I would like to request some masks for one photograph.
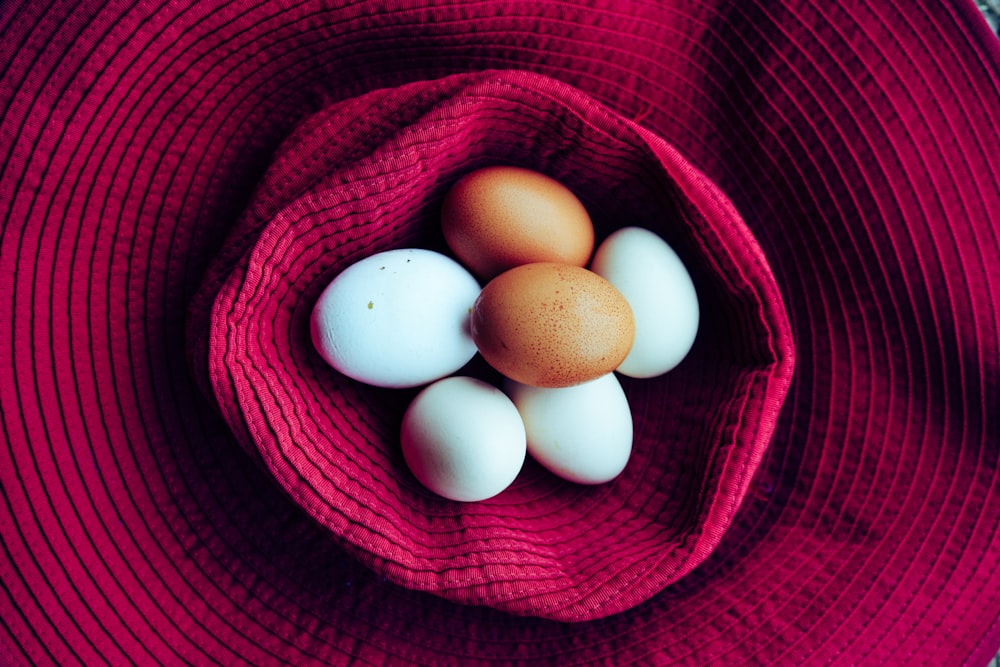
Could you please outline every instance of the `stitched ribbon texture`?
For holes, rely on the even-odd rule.
[[[969,0],[912,3],[872,0],[12,0],[0,3],[0,489],[0,665],[284,665],[985,665],[1000,647],[1000,150],[1000,44]],[[595,488],[561,482],[530,460],[511,489],[484,503],[450,503],[425,492],[404,467],[398,446],[399,419],[413,391],[364,387],[325,366],[310,345],[306,322],[319,290],[351,262],[382,249],[412,246],[444,250],[435,216],[447,187],[469,169],[508,162],[547,172],[572,188],[591,210],[600,238],[625,224],[649,227],[677,248],[698,287],[703,321],[690,358],[660,379],[623,381],[637,426],[633,458],[620,478]]]
[[[307,118],[281,146],[229,242],[208,274],[205,289],[216,296],[197,299],[191,321],[207,329],[193,349],[206,351],[205,381],[238,439],[261,460],[290,496],[360,558],[391,580],[463,602],[563,620],[586,620],[629,609],[685,574],[710,553],[734,517],[768,442],[791,375],[790,331],[778,291],[757,243],[721,193],[664,141],[567,86],[537,74],[486,71],[384,89],[334,104]],[[448,252],[440,239],[439,212],[444,191],[466,172],[492,164],[518,165],[546,173],[580,193],[600,238],[625,224],[651,228],[683,252],[696,275],[704,317],[700,342],[682,368],[659,379],[626,383],[636,434],[629,466],[612,484],[593,487],[570,484],[532,467],[509,492],[474,505],[449,502],[423,490],[404,466],[398,442],[402,412],[414,392],[368,388],[328,369],[310,345],[308,321],[313,303],[331,278],[356,260],[393,247],[427,247]]]

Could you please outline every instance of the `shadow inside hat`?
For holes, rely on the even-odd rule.
[[[709,555],[730,524],[766,448],[792,373],[793,351],[785,309],[761,250],[725,196],[666,142],[565,84],[527,72],[494,71],[459,75],[371,92],[333,105],[306,119],[280,148],[241,219],[206,277],[194,322],[195,373],[245,450],[262,464],[276,484],[358,559],[393,582],[464,603],[485,605],[513,613],[570,621],[597,619],[633,607],[692,570]],[[368,387],[331,370],[311,347],[308,316],[321,291],[345,267],[376,252],[400,247],[424,247],[447,252],[436,221],[445,191],[466,172],[493,164],[518,165],[548,174],[574,190],[593,218],[598,242],[619,227],[634,225],[654,230],[680,254],[695,281],[701,308],[700,334],[687,358],[678,368],[654,380],[621,379],[634,416],[633,454],[625,471],[611,483],[592,487],[563,482],[529,461],[515,483],[500,495],[479,503],[451,503],[424,489],[405,467],[398,443],[401,415],[416,391]],[[497,380],[477,358],[464,371]]]

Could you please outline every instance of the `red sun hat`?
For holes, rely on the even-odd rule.
[[[112,2],[13,2],[0,7],[0,263],[5,313],[0,462],[0,664],[661,665],[985,664],[1000,647],[1000,160],[1000,45],[972,4],[958,0],[902,9],[893,3],[401,2]],[[321,290],[343,267],[381,250],[411,246],[446,250],[436,221],[445,192],[463,173],[492,164],[523,166],[554,176],[585,202],[599,240],[625,225],[647,227],[668,241],[692,272],[702,313],[699,335],[686,361],[659,379],[622,379],[636,426],[632,459],[618,479],[592,488],[562,482],[530,460],[511,488],[481,503],[453,503],[429,493],[407,472],[397,441],[402,412],[415,391],[370,388],[330,370],[309,344],[308,316]]]

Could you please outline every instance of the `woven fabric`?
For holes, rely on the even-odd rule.
[[[792,371],[791,335],[780,295],[757,244],[721,193],[662,140],[555,80],[518,71],[486,71],[384,89],[330,106],[309,118],[281,145],[250,206],[210,269],[191,315],[195,367],[236,436],[296,501],[360,559],[395,582],[463,602],[561,620],[591,620],[633,607],[688,572],[714,548],[740,505],[767,444]],[[519,165],[548,174],[581,194],[600,238],[624,224],[642,224],[670,239],[698,269],[703,335],[683,369],[654,381],[625,383],[637,426],[628,470],[611,484],[595,488],[562,482],[532,466],[508,492],[486,502],[463,504],[444,500],[423,489],[402,463],[398,440],[400,417],[415,393],[366,387],[327,368],[312,349],[308,336],[310,310],[329,280],[358,259],[395,247],[429,247],[446,253],[438,220],[444,194],[461,175],[490,164]]]
[[[0,281],[3,445],[0,449],[0,664],[789,664],[984,664],[1000,649],[1000,267],[1000,47],[971,3],[957,0],[902,8],[891,2],[321,2],[317,1],[83,2],[51,0],[0,5]],[[407,476],[394,442],[407,393],[364,388],[327,370],[309,348],[303,323],[323,284],[351,260],[391,246],[442,247],[432,217],[447,184],[466,168],[500,159],[551,171],[579,190],[602,235],[625,224],[649,225],[676,246],[691,268],[706,311],[692,358],[660,380],[626,382],[637,428],[636,457],[616,483],[592,489],[564,485],[531,464],[511,490],[487,503],[460,507],[434,499]]]

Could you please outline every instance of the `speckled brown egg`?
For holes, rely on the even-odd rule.
[[[540,387],[561,387],[575,385],[611,372],[625,359],[633,343],[635,328],[632,311],[624,297],[605,279],[584,268],[556,263],[533,263],[513,268],[499,275],[487,284],[474,304],[471,319],[471,334],[483,358],[500,373],[520,383]]]
[[[594,229],[586,209],[577,197],[564,185],[544,174],[527,169],[509,166],[494,166],[480,169],[464,176],[448,191],[442,206],[441,218],[442,230],[447,244],[461,262],[480,278],[488,280],[506,270],[524,264],[538,262],[556,262],[585,267],[594,248]]]

